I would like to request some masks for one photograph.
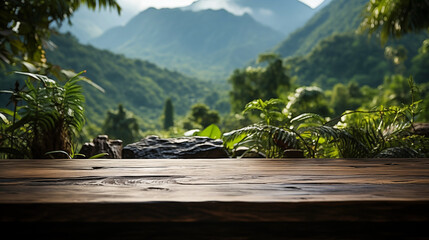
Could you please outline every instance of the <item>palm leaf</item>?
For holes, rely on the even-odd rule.
[[[315,121],[321,124],[324,124],[326,122],[324,118],[321,116],[317,114],[313,113],[303,113],[296,117],[292,119],[291,119],[290,123],[295,124],[295,123],[299,123],[310,119]]]
[[[100,86],[86,77],[82,76],[81,75],[87,71],[81,71],[69,80],[66,84],[75,84],[80,81],[83,81],[89,84],[98,90],[103,93],[105,93],[105,90]]]
[[[46,76],[43,75],[26,72],[14,72],[17,74],[24,75],[32,78],[41,82],[42,82],[45,87],[53,87],[57,86],[57,85],[56,81],[51,79]]]

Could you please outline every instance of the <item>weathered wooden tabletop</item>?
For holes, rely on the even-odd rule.
[[[307,159],[285,160],[255,159],[158,159],[150,160],[142,159],[136,160],[119,159],[115,160],[0,160],[0,203],[21,203],[108,202],[137,202],[160,201],[194,202],[209,201],[281,202],[330,201],[411,200],[409,201],[429,200],[429,159],[364,159],[358,160],[336,159]]]
[[[125,159],[107,160],[0,160],[0,219],[1,223],[26,222],[212,222],[337,222],[363,222],[367,223],[390,222],[411,223],[415,226],[429,223],[429,217],[426,213],[429,208],[429,159],[225,159],[143,159],[129,160]]]

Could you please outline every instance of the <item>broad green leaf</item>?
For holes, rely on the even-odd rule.
[[[224,141],[224,144],[225,148],[230,149],[234,149],[235,146],[248,136],[248,134],[244,133],[242,133],[236,136],[233,137],[235,138],[230,138],[233,140]]]
[[[214,139],[220,139],[222,137],[222,133],[217,125],[213,124],[211,124],[202,131],[197,133],[197,136],[201,136],[208,137]]]

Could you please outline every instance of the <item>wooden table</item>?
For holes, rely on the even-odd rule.
[[[38,237],[57,239],[65,238],[76,239],[166,239],[182,237],[204,239],[285,239],[359,239],[401,237],[408,239],[429,239],[429,159],[206,159],[142,159],[130,160],[124,159],[100,160],[0,160],[0,224],[3,235],[9,231],[21,237]],[[18,227],[24,231],[11,230]]]

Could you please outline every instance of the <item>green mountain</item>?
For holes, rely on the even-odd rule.
[[[226,2],[222,1],[218,1],[216,5],[213,0],[199,0],[188,6],[181,9],[199,11],[209,9],[220,9],[222,8],[237,15],[242,15],[243,13],[247,13],[257,21],[276,30],[286,36],[303,25],[318,11],[322,8],[325,3],[314,9],[297,0],[290,0],[286,1],[282,0],[230,0]]]
[[[377,38],[370,38],[366,35],[359,35],[352,33],[344,33],[342,34],[335,34],[322,40],[311,52],[304,56],[291,57],[286,60],[286,64],[290,67],[289,71],[291,75],[297,77],[297,83],[301,85],[310,85],[315,84],[326,89],[333,87],[337,83],[346,83],[353,81],[361,85],[367,85],[372,87],[376,87],[382,84],[385,76],[399,73],[408,76],[413,74],[415,81],[421,83],[427,81],[428,74],[422,72],[428,65],[427,58],[417,58],[418,54],[418,50],[424,39],[429,38],[429,34],[415,34],[406,36],[401,39],[389,42],[388,46],[397,49],[401,48],[405,50],[406,58],[404,62],[399,64],[394,64],[393,60],[386,57],[385,49]]]
[[[235,68],[242,67],[248,60],[272,47],[282,39],[282,35],[274,30],[257,22],[248,14],[237,16],[223,10],[186,11],[179,9],[158,9],[150,8],[137,15],[124,26],[112,28],[89,43],[99,48],[107,49],[117,53],[121,53],[128,57],[148,60],[162,66],[204,79],[226,79]]]
[[[93,87],[83,83],[86,100],[86,114],[90,122],[101,125],[105,119],[107,110],[117,109],[119,103],[132,112],[139,118],[144,120],[139,124],[143,127],[155,124],[160,124],[159,119],[166,99],[171,97],[176,114],[183,115],[187,113],[192,105],[199,101],[217,88],[208,83],[200,81],[177,72],[161,68],[147,61],[129,59],[121,55],[98,49],[91,46],[82,45],[70,34],[53,36],[51,40],[58,46],[55,50],[46,52],[49,61],[66,69],[71,69],[77,72],[87,70],[84,75],[103,88],[105,93],[101,92]],[[14,74],[0,77],[2,89],[13,89],[15,79],[24,80],[22,76]],[[8,99],[2,98],[2,108],[5,104]]]
[[[427,32],[416,34],[410,34],[396,40],[390,39],[386,45],[382,46],[379,39],[375,36],[370,37],[365,34],[358,34],[357,30],[362,19],[362,13],[368,0],[333,0],[310,19],[304,27],[296,31],[273,50],[286,59],[286,63],[289,67],[289,74],[296,77],[298,85],[310,85],[315,84],[329,90],[335,83],[345,83],[353,81],[361,85],[376,87],[382,83],[386,75],[396,74],[413,75],[418,83],[427,81],[428,74],[423,70],[428,67],[426,57],[418,56],[418,50],[425,39],[429,38]],[[386,56],[386,47],[392,47],[393,51],[403,50],[404,56],[404,61],[395,65],[393,59]]]
[[[236,15],[241,15],[246,12],[257,21],[276,30],[286,36],[303,25],[317,12],[327,4],[331,0],[325,0],[321,5],[314,9],[296,0],[230,0],[226,1],[198,0],[188,6],[180,8],[186,10],[198,11],[210,9],[217,10],[224,9]],[[139,10],[134,8],[138,3],[122,1],[120,4],[122,8],[121,14],[119,16],[116,11],[110,11],[106,9],[102,9],[98,11],[93,11],[83,7],[78,9],[73,15],[71,19],[72,25],[63,24],[60,29],[61,32],[70,32],[79,39],[80,42],[86,44],[90,40],[99,36],[105,31],[116,26],[124,25],[133,17],[138,14]]]
[[[224,9],[236,15],[240,15],[247,13],[258,22],[274,29],[286,36],[306,23],[312,16],[326,5],[331,0],[325,0],[318,8],[313,9],[297,0],[290,0],[286,1],[282,0],[230,0],[226,1],[198,0],[188,6],[180,8],[186,10],[198,11],[210,9],[217,10]],[[63,24],[60,29],[61,32],[70,32],[78,38],[80,42],[86,44],[90,40],[99,36],[105,31],[116,26],[124,25],[133,17],[138,14],[139,10],[131,7],[137,5],[131,2],[121,2],[122,11],[119,16],[116,11],[110,11],[106,9],[102,9],[99,11],[93,11],[84,7],[77,10],[73,15],[71,19],[72,25]]]
[[[311,51],[316,46],[319,41],[336,33],[355,32],[361,21],[361,15],[365,5],[369,0],[332,0],[329,4],[318,12],[301,28],[292,33],[283,41],[274,48],[273,51],[280,54],[283,57],[303,55]]]

